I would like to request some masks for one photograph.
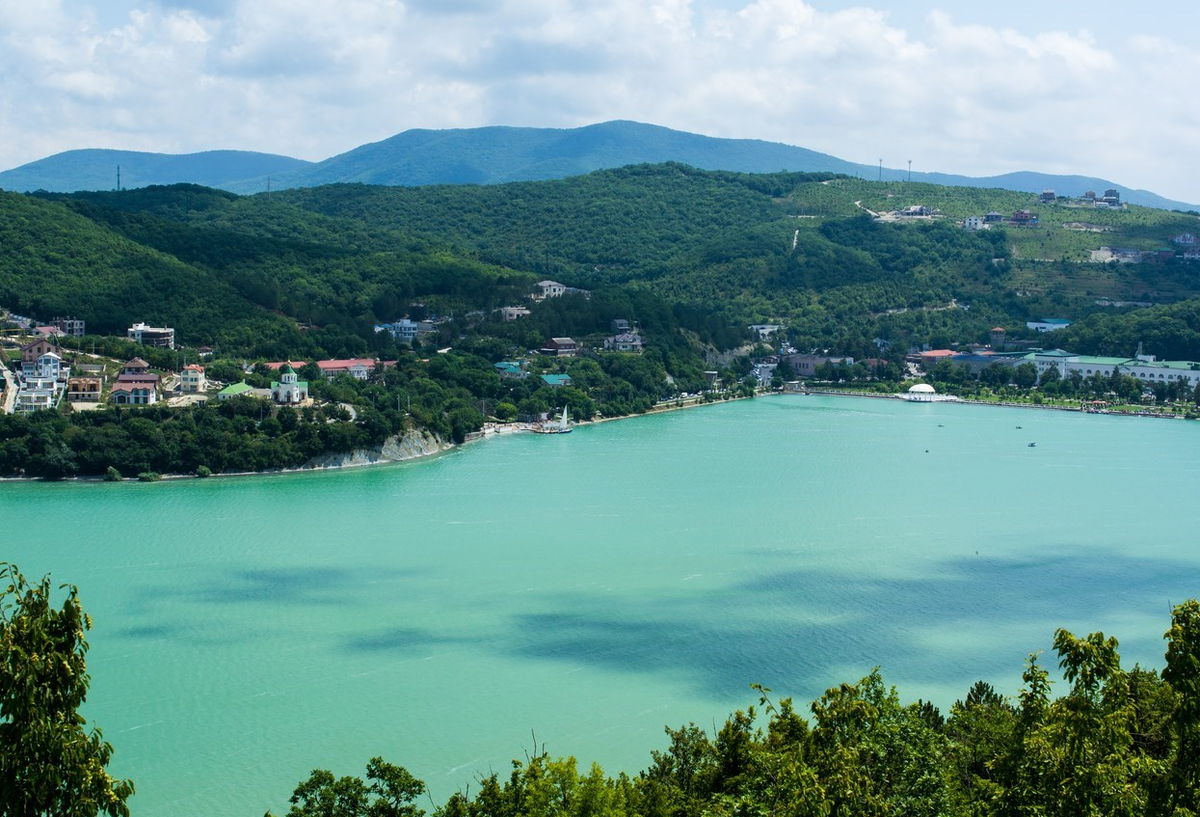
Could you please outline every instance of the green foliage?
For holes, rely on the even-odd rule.
[[[425,790],[425,785],[402,767],[387,763],[377,756],[368,762],[365,782],[360,778],[349,776],[336,778],[327,770],[314,770],[308,780],[298,785],[290,799],[291,805],[286,817],[423,817],[424,811],[412,804]]]
[[[114,751],[96,728],[89,732],[79,711],[85,700],[89,682],[84,659],[88,648],[85,636],[92,620],[83,612],[75,586],[64,586],[65,596],[60,609],[54,608],[49,577],[31,586],[14,565],[0,562],[0,688],[0,814],[4,817],[33,817],[45,814],[66,817],[90,817],[102,813],[115,817],[128,817],[127,799],[135,792],[131,781],[113,779],[105,769]]]

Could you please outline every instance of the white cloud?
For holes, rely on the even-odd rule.
[[[170,151],[233,147],[287,153],[315,160],[409,128],[466,127],[493,124],[568,127],[621,117],[715,135],[781,141],[872,164],[880,155],[895,168],[914,158],[914,169],[981,174],[1027,169],[1100,175],[1186,200],[1200,199],[1200,171],[1189,167],[1199,117],[1190,106],[1190,79],[1200,68],[1200,50],[1175,30],[1145,33],[1110,9],[1091,30],[1036,29],[1038,15],[1016,15],[1019,28],[978,17],[970,8],[931,12],[921,20],[903,19],[895,2],[854,8],[796,0],[453,0],[159,0],[45,0],[0,0],[0,167],[9,167],[64,149],[95,146]]]

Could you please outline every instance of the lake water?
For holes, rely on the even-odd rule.
[[[137,817],[281,813],[294,786],[316,766],[359,775],[378,754],[424,778],[439,801],[537,747],[634,773],[665,745],[663,727],[693,721],[706,728],[755,700],[752,681],[796,698],[802,709],[830,685],[859,679],[877,664],[905,701],[922,697],[946,708],[980,677],[1015,695],[1026,653],[1049,649],[1055,627],[1117,635],[1125,663],[1160,667],[1171,605],[1200,593],[1196,500],[1200,493],[1200,424],[1043,411],[788,395],[584,427],[567,436],[516,435],[476,444],[425,461],[349,471],[141,484],[0,484],[5,533],[1,555],[28,574],[76,584],[95,622],[89,656],[92,685],[86,714],[116,747],[112,771],[135,779]]]

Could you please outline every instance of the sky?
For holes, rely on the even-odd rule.
[[[1193,94],[1200,71],[1200,4],[1189,0],[1010,0],[1004,3],[946,3],[941,0],[877,0],[858,5],[834,0],[122,0],[0,0],[0,171],[69,149],[96,147],[178,153],[215,149],[255,150],[319,160],[412,128],[461,128],[494,125],[568,128],[622,118],[713,136],[778,141],[873,165],[981,176],[1021,170],[1092,175],[1187,202],[1200,202],[1200,108]]]

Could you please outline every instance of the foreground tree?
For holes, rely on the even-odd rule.
[[[84,636],[92,621],[82,610],[75,586],[65,585],[66,597],[59,610],[52,605],[49,576],[31,586],[14,564],[0,563],[0,817],[35,817],[48,814],[57,817],[92,817],[102,812],[113,817],[128,817],[127,800],[135,791],[131,781],[114,779],[105,771],[113,750],[97,728],[87,732],[84,718],[77,712],[85,699],[89,682],[84,661],[88,646]]]
[[[425,784],[402,767],[388,763],[377,757],[371,759],[367,766],[367,782],[352,776],[337,778],[328,770],[318,769],[296,788],[290,800],[292,805],[286,817],[422,817],[425,811],[412,804],[425,790]]]

